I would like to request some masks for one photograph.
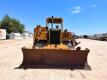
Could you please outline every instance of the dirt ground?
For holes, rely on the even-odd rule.
[[[91,68],[91,70],[77,69],[72,70],[70,69],[25,69],[27,70],[21,69],[15,69],[21,64],[23,57],[21,49],[21,47],[26,46],[32,45],[32,39],[24,39],[20,40],[1,40],[0,43],[0,80],[107,80],[107,48],[107,42],[93,40],[83,39],[81,39],[77,40],[82,42],[77,46],[81,46],[83,48],[81,49],[89,48],[90,50],[90,52],[88,56],[88,62]]]

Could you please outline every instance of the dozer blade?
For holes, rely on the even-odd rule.
[[[58,66],[84,66],[87,61],[87,57],[89,52],[90,52],[90,50],[86,48],[85,50],[77,50],[79,49],[75,50],[71,50],[55,49],[32,49],[22,48],[23,56],[23,61],[21,65],[19,66],[21,67],[25,67],[34,66],[32,67],[39,65],[43,65]]]

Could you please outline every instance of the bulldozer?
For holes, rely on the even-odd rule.
[[[70,67],[75,66],[85,66],[85,65],[87,62],[87,58],[88,54],[90,51],[87,47],[85,50],[81,50],[81,47],[76,47],[79,43],[80,42],[76,42],[72,33],[67,31],[67,29],[63,30],[63,19],[59,17],[55,17],[51,16],[53,17],[48,17],[46,20],[46,25],[45,27],[40,25],[37,25],[34,29],[33,44],[32,48],[28,48],[24,47],[22,48],[23,56],[23,60],[21,65],[19,66],[22,67],[34,67],[39,65],[43,66],[41,65],[52,66],[72,66]]]

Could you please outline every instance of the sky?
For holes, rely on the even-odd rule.
[[[44,26],[46,25],[46,18],[49,17],[53,16],[56,17],[62,17],[64,21],[63,25],[64,29],[69,29],[67,30],[75,33],[79,35],[88,34],[103,33],[107,32],[107,0],[0,0],[0,20],[7,14],[13,18],[17,18],[19,20],[24,24],[25,24],[26,30],[27,31],[33,32],[34,26],[35,28],[37,24],[40,24]]]

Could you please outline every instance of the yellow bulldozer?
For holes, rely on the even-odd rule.
[[[52,66],[85,66],[85,65],[87,62],[87,58],[88,54],[90,51],[87,47],[85,50],[81,50],[81,47],[79,47],[75,48],[75,46],[79,44],[79,42],[76,42],[72,33],[67,31],[67,29],[63,30],[63,19],[61,18],[55,17],[51,16],[53,17],[48,17],[46,20],[46,26],[44,27],[40,25],[37,25],[34,30],[33,44],[32,48],[22,48],[23,56],[23,61],[21,65],[19,66],[22,67],[34,67],[39,65],[43,66],[41,65]]]

